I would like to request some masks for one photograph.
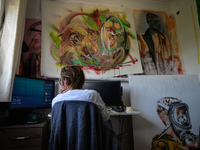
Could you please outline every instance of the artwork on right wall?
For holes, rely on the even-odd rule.
[[[168,15],[166,12],[160,11],[138,10],[132,10],[135,26],[137,37],[138,44],[140,53],[141,61],[144,73],[142,74],[149,75],[171,75],[184,74],[183,70],[182,61],[180,55],[176,32],[175,25],[174,17],[172,15]]]
[[[200,84],[198,75],[143,75],[135,76],[129,76],[129,78],[131,105],[137,111],[141,112],[141,115],[133,116],[133,120],[134,148],[137,150],[141,150],[146,149],[150,150],[167,149],[173,149],[186,148],[189,146],[194,148],[198,147],[200,127],[200,121],[199,117],[200,111],[199,107],[200,105]]]

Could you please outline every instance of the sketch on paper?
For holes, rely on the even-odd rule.
[[[22,47],[21,61],[20,64],[19,74],[22,75],[34,77],[41,77],[40,71],[41,59],[41,19],[30,19],[28,17],[25,21],[25,26],[24,37]]]
[[[115,76],[127,74],[133,74],[136,72],[141,72],[142,70],[140,66],[139,57],[139,52],[137,52],[132,41],[136,42],[134,33],[132,21],[129,20],[127,16],[127,10],[123,7],[117,8],[87,5],[75,4],[70,4],[54,2],[46,2],[44,6],[44,25],[45,31],[46,36],[44,36],[43,41],[51,45],[48,50],[44,45],[45,53],[49,51],[57,67],[61,67],[67,65],[78,65],[82,67],[86,74],[86,76],[94,75],[96,76],[100,75],[111,76]]]
[[[158,75],[154,76],[150,75],[143,75],[139,76],[129,76],[130,93],[131,101],[131,106],[135,109],[142,113],[141,115],[133,117],[133,125],[134,137],[138,137],[134,139],[135,149],[150,149],[154,150],[161,149],[167,149],[166,146],[170,149],[178,149],[177,147],[185,146],[185,148],[189,146],[194,148],[198,146],[198,138],[199,133],[200,121],[198,115],[200,111],[199,107],[200,103],[199,99],[200,95],[200,88],[199,79],[198,75]]]
[[[175,27],[175,22],[173,16],[168,16],[166,12],[155,11],[139,10],[132,10],[133,13],[135,25],[137,36],[138,43],[141,59],[142,65],[144,72],[144,74],[157,75],[155,74],[162,75],[170,75],[183,74],[182,62],[180,56]]]

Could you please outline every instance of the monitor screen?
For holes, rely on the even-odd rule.
[[[13,87],[12,97],[11,102],[11,109],[16,108],[36,108],[40,107],[43,108],[47,107],[51,107],[52,100],[54,97],[55,82],[56,81],[52,80],[37,78],[27,77],[19,76],[15,76]]]
[[[119,81],[109,81],[105,80],[107,81],[101,80],[103,81],[85,81],[84,86],[83,84],[83,89],[92,89],[97,91],[101,96],[103,101],[105,102],[106,106],[121,106],[123,105],[122,100],[122,91],[121,82]]]

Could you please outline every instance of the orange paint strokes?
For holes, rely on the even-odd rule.
[[[177,36],[175,26],[175,20],[173,16],[169,16],[167,20],[166,21],[168,32],[169,32],[170,40],[172,47],[174,55],[178,55],[179,57],[179,50],[177,40]]]
[[[169,23],[167,24],[168,30],[175,29],[175,24],[174,17],[170,16],[169,17]]]

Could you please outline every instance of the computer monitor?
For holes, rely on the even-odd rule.
[[[54,80],[44,79],[40,78],[26,77],[16,75],[14,80],[12,96],[10,108],[12,109],[25,108],[50,108],[52,103],[52,99],[54,98],[55,82]]]
[[[105,103],[106,106],[123,106],[122,97],[122,92],[121,81],[112,81],[104,80],[100,81],[94,80],[88,80],[84,82],[83,89],[91,89],[95,90],[99,93],[102,98],[102,99]]]

